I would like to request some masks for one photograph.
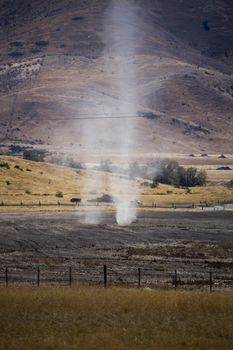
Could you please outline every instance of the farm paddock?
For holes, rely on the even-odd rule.
[[[141,268],[141,286],[154,287],[159,286],[172,289],[172,281],[175,270],[177,271],[179,288],[183,287],[203,289],[208,288],[209,272],[213,272],[214,284],[214,290],[233,290],[233,211],[199,212],[145,212],[141,211],[136,221],[131,226],[121,227],[115,223],[114,214],[110,212],[88,212],[88,218],[93,224],[84,223],[85,219],[81,213],[34,213],[0,214],[0,284],[5,285],[5,269],[8,268],[8,281],[10,286],[19,283],[36,285],[37,269],[40,268],[40,279],[41,285],[51,284],[67,285],[69,281],[69,269],[72,268],[72,284],[87,285],[85,284],[103,285],[103,265],[106,264],[108,269],[108,286],[136,286],[138,282],[138,268]]]

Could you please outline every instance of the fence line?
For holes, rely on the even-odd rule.
[[[148,208],[148,209],[152,208],[156,209],[199,209],[203,210],[206,208],[214,208],[219,206],[223,208],[223,210],[233,208],[233,203],[209,203],[205,202],[195,203],[169,203],[171,202],[158,203],[154,202],[153,204],[147,205],[139,204],[141,205],[132,205],[132,208],[140,208],[144,209]],[[56,203],[44,203],[39,200],[37,203],[33,202],[33,203],[21,201],[17,203],[11,203],[7,201],[2,200],[0,203],[0,207],[68,207],[72,208],[81,207],[85,208],[86,207],[90,207],[107,206],[111,207],[114,203],[95,202],[91,203],[63,203],[59,201]]]
[[[69,266],[69,267],[57,266],[54,274],[54,268],[45,266],[32,267],[28,268],[22,267],[6,267],[3,273],[0,272],[0,282],[5,283],[5,287],[7,288],[11,285],[21,285],[27,283],[31,283],[39,288],[43,281],[45,285],[52,284],[56,284],[71,286],[75,284],[101,285],[106,288],[112,285],[116,286],[127,285],[131,285],[139,288],[148,286],[153,287],[157,286],[166,288],[170,287],[175,290],[185,287],[208,288],[210,293],[214,291],[218,285],[219,280],[227,284],[229,289],[233,291],[233,273],[228,275],[215,273],[212,271],[198,273],[200,277],[196,276],[197,272],[186,273],[178,272],[178,270],[163,272],[165,273],[149,270],[149,272],[139,267],[128,273],[119,273],[115,274],[115,271],[110,268],[105,263],[101,273],[101,266],[93,271],[95,273],[90,276],[89,271],[83,272],[76,267]],[[113,279],[113,276],[126,277],[124,282],[121,277],[120,280]],[[19,275],[19,271],[24,271],[24,276]],[[157,283],[153,282],[153,277],[157,277]],[[55,276],[57,278],[51,278],[51,273]],[[30,279],[26,274],[30,272]],[[84,281],[80,278],[84,276]],[[148,282],[148,278],[152,279]],[[191,278],[195,275],[196,278]]]

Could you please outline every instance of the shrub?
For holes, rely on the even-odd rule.
[[[152,112],[140,112],[139,111],[138,116],[151,120],[156,120],[161,118],[161,116]]]
[[[217,158],[222,159],[228,158],[223,154],[222,154]]]
[[[153,189],[156,188],[158,188],[159,184],[159,182],[155,179],[154,179],[150,187]]]
[[[35,42],[36,45],[41,48],[46,47],[49,45],[49,41],[42,40],[40,41]]]
[[[209,22],[210,21],[206,20],[202,22],[203,26],[205,31],[209,31],[210,29]]]
[[[85,169],[85,166],[83,165],[79,162],[74,161],[72,158],[68,158],[66,162],[67,166],[71,168],[78,169]]]
[[[233,180],[230,180],[227,184],[226,182],[226,186],[229,188],[233,189]]]
[[[11,42],[10,45],[12,46],[19,47],[23,47],[24,43],[19,41],[13,41],[15,42]]]
[[[12,144],[11,146],[10,144],[9,150],[10,154],[14,155],[18,154],[22,154],[26,149],[26,148],[19,145],[16,145]]]
[[[23,171],[23,167],[22,169],[19,165],[15,165],[15,167],[14,168],[19,170],[22,171]]]
[[[75,21],[81,21],[85,19],[85,17],[83,16],[76,16],[78,17],[73,17],[72,20]]]
[[[31,53],[36,54],[41,52],[42,51],[38,48],[32,48],[31,51]]]
[[[85,165],[84,165],[81,163],[74,160],[70,157],[71,158],[64,159],[57,157],[52,157],[47,161],[50,163],[63,166],[67,166],[71,168],[78,169],[80,170],[85,169]]]
[[[27,160],[35,161],[39,162],[43,162],[45,158],[47,152],[44,150],[25,150],[23,153],[23,158]]]
[[[107,172],[112,172],[112,167],[111,169],[112,163],[110,160],[104,160],[106,161],[101,161],[100,165],[96,167],[95,166],[95,170],[97,170]]]
[[[111,195],[105,194],[104,195],[95,199],[88,200],[88,202],[106,203],[112,203],[114,202],[114,198]]]
[[[11,57],[13,58],[15,58],[22,57],[24,54],[24,52],[15,51],[17,52],[12,52],[7,55]]]
[[[61,198],[65,197],[64,196],[63,192],[59,191],[56,192],[56,197]]]
[[[162,183],[171,185],[176,186],[191,187],[198,186],[202,186],[206,184],[207,179],[207,175],[205,171],[202,171],[198,172],[197,168],[190,167],[186,169],[178,164],[178,162],[174,161],[163,161],[160,165],[160,169],[157,175],[155,176],[154,181],[157,181]]]
[[[1,162],[0,164],[0,168],[3,168],[10,169],[10,167],[9,163],[5,162]]]

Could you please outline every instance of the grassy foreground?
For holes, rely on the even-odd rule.
[[[206,294],[208,293],[119,289],[81,288],[45,288],[38,289],[29,288],[18,288],[0,289],[0,349],[25,349],[78,349],[82,350],[89,349],[107,350],[139,349],[174,350],[179,349],[228,350],[233,348],[233,294]]]

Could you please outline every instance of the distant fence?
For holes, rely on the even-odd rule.
[[[116,271],[113,266],[110,268],[105,264],[94,267],[62,266],[22,266],[15,267],[11,266],[0,269],[0,286],[8,287],[12,286],[31,285],[39,287],[42,285],[61,286],[84,285],[95,285],[102,286],[106,288],[110,286],[145,287],[171,289],[200,289],[209,291],[211,293],[214,291],[223,290],[233,291],[233,272],[217,273],[212,271],[204,272],[179,272],[177,269],[172,272],[160,272],[149,269],[136,268],[132,269],[125,268],[123,271]]]
[[[196,203],[165,203],[167,202],[162,203],[158,203],[154,202],[154,203],[147,205],[139,204],[141,205],[130,205],[133,207],[145,209],[147,208],[170,209],[203,209],[201,210],[208,209],[223,209],[221,210],[229,209],[233,209],[233,203],[226,203],[228,202],[222,203],[223,202],[211,203],[204,202]],[[21,201],[17,203],[14,203],[7,201],[0,200],[0,207],[39,207],[68,207],[72,208],[79,207],[90,207],[107,206],[112,207],[113,203],[96,202],[88,203],[64,203],[58,200],[57,203],[47,203],[39,201],[37,202],[31,202]]]

